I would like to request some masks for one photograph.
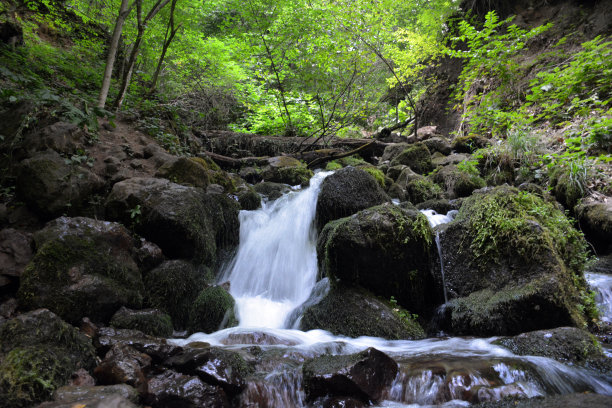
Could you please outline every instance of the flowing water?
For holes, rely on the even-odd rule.
[[[595,273],[585,273],[585,278],[591,287],[596,293],[596,298],[601,314],[601,320],[612,324],[612,275],[608,275]]]
[[[351,354],[372,346],[386,353],[398,363],[399,371],[394,381],[384,392],[384,400],[376,406],[389,408],[434,406],[447,407],[467,406],[474,402],[500,399],[506,396],[530,397],[588,391],[612,395],[610,379],[580,368],[570,367],[543,357],[520,357],[493,343],[496,338],[433,338],[415,341],[404,340],[394,341],[369,337],[351,338],[336,336],[322,330],[298,331],[302,303],[312,304],[325,295],[329,286],[325,279],[317,283],[316,232],[313,225],[317,197],[322,180],[331,173],[321,172],[315,175],[308,188],[290,193],[258,210],[240,212],[240,243],[236,256],[224,271],[221,281],[230,281],[230,293],[235,297],[239,326],[221,330],[211,334],[197,333],[186,339],[171,340],[176,344],[186,345],[192,342],[205,342],[239,352],[255,367],[255,373],[248,378],[248,384],[239,401],[240,406],[285,408],[307,406],[301,367],[305,360],[324,354]],[[441,215],[429,210],[424,210],[432,227],[452,220],[454,214]],[[442,248],[437,248],[442,259]]]

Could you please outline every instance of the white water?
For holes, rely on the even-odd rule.
[[[585,273],[585,277],[588,283],[597,294],[596,300],[601,313],[600,317],[602,321],[612,323],[612,275],[599,274],[595,273]]]
[[[261,209],[253,211],[241,211],[239,215],[240,225],[240,244],[237,254],[223,274],[221,281],[230,281],[230,292],[236,301],[237,316],[241,327],[251,327],[282,328],[289,313],[306,300],[315,284],[317,273],[316,242],[316,231],[313,223],[320,184],[331,172],[319,172],[311,179],[309,187],[305,190],[290,192],[272,203],[263,203]]]

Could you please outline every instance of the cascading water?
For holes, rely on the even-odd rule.
[[[252,211],[241,211],[239,216],[240,224],[240,245],[236,255],[222,276],[222,280],[228,280],[230,284],[230,292],[235,299],[237,315],[241,327],[256,327],[279,328],[284,327],[286,319],[290,312],[308,298],[316,282],[317,270],[316,245],[316,231],[313,224],[317,199],[321,182],[332,172],[319,172],[311,179],[309,187],[302,191],[294,191],[271,203],[264,203],[260,210]]]
[[[585,273],[585,277],[590,286],[598,294],[596,299],[601,313],[601,320],[605,322],[612,323],[612,275],[607,275],[595,273]]]

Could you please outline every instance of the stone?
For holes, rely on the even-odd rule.
[[[455,165],[450,165],[443,167],[433,175],[433,181],[443,187],[450,198],[467,197],[471,195],[474,191],[483,187],[486,185],[483,179],[478,175],[466,172],[461,170]]]
[[[48,149],[53,150],[59,153],[70,154],[76,153],[78,148],[83,148],[87,141],[87,133],[77,125],[70,123],[60,121],[44,127],[34,132],[27,133],[24,137],[23,145],[30,151],[43,151]]]
[[[392,160],[405,150],[411,146],[407,143],[393,143],[386,146],[383,152],[380,162],[382,163],[389,162]]]
[[[153,337],[136,330],[121,329],[117,329],[110,327],[103,327],[98,330],[97,337],[93,340],[99,355],[104,355],[117,345],[128,346],[140,352],[148,355],[152,358],[154,363],[158,363],[182,351],[182,347],[169,343],[166,339]]]
[[[139,244],[140,244],[136,251],[136,260],[140,269],[143,273],[147,272],[157,266],[161,264],[164,260],[164,256],[162,251],[160,247],[153,243],[141,238]]]
[[[141,331],[146,334],[159,337],[171,337],[173,332],[173,327],[171,319],[169,315],[159,310],[155,309],[132,310],[122,306],[113,316],[110,321],[110,325],[116,328],[123,329],[132,329]]]
[[[580,227],[588,241],[594,246],[595,251],[599,254],[606,254],[612,252],[612,198],[606,197],[604,201],[585,200],[576,207],[575,211]]]
[[[275,200],[279,198],[283,195],[291,191],[291,187],[285,184],[270,182],[262,182],[254,185],[254,190],[262,196],[267,199],[271,201]]]
[[[188,328],[190,333],[197,332],[212,333],[222,328],[231,327],[237,325],[237,321],[234,314],[235,301],[228,291],[220,286],[209,286],[201,291],[191,307]]]
[[[169,370],[153,377],[149,380],[147,393],[144,398],[145,403],[153,408],[165,408],[171,406],[190,408],[220,408],[229,407],[229,403],[224,391],[220,387],[207,384],[197,377],[182,374]]]
[[[312,171],[308,169],[304,163],[288,156],[278,156],[268,159],[268,165],[263,168],[261,174],[264,181],[268,181],[292,185],[308,185],[310,179],[313,175]]]
[[[408,166],[415,172],[419,174],[426,174],[433,170],[430,151],[424,143],[417,143],[407,148],[394,158],[391,162],[391,166],[404,165]]]
[[[23,231],[16,230],[11,228],[0,230],[0,275],[5,275],[19,277],[33,256],[33,242],[31,234]]]
[[[449,142],[445,139],[441,137],[435,136],[437,137],[432,137],[425,140],[423,142],[430,152],[438,152],[444,155],[449,155],[451,152],[451,146]]]
[[[144,353],[138,351],[131,347],[126,345],[116,344],[106,354],[103,361],[94,369],[94,375],[100,384],[105,385],[121,384],[125,383],[139,390],[144,391],[147,382],[145,378],[144,370],[151,365],[151,357]]]
[[[406,184],[406,199],[415,205],[430,200],[442,199],[443,192],[439,185],[436,184],[426,177],[421,176],[417,178],[414,178]]]

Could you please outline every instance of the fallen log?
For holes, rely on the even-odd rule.
[[[259,166],[268,164],[269,157],[254,157],[234,158],[210,152],[204,151],[199,154],[207,157],[213,160],[220,167],[224,169],[239,169],[246,166]]]
[[[346,157],[362,152],[375,145],[376,141],[377,140],[373,140],[353,150],[344,153],[336,154],[336,152],[333,152],[329,155],[317,158],[307,164],[307,167],[312,169],[313,168],[329,161]]]

